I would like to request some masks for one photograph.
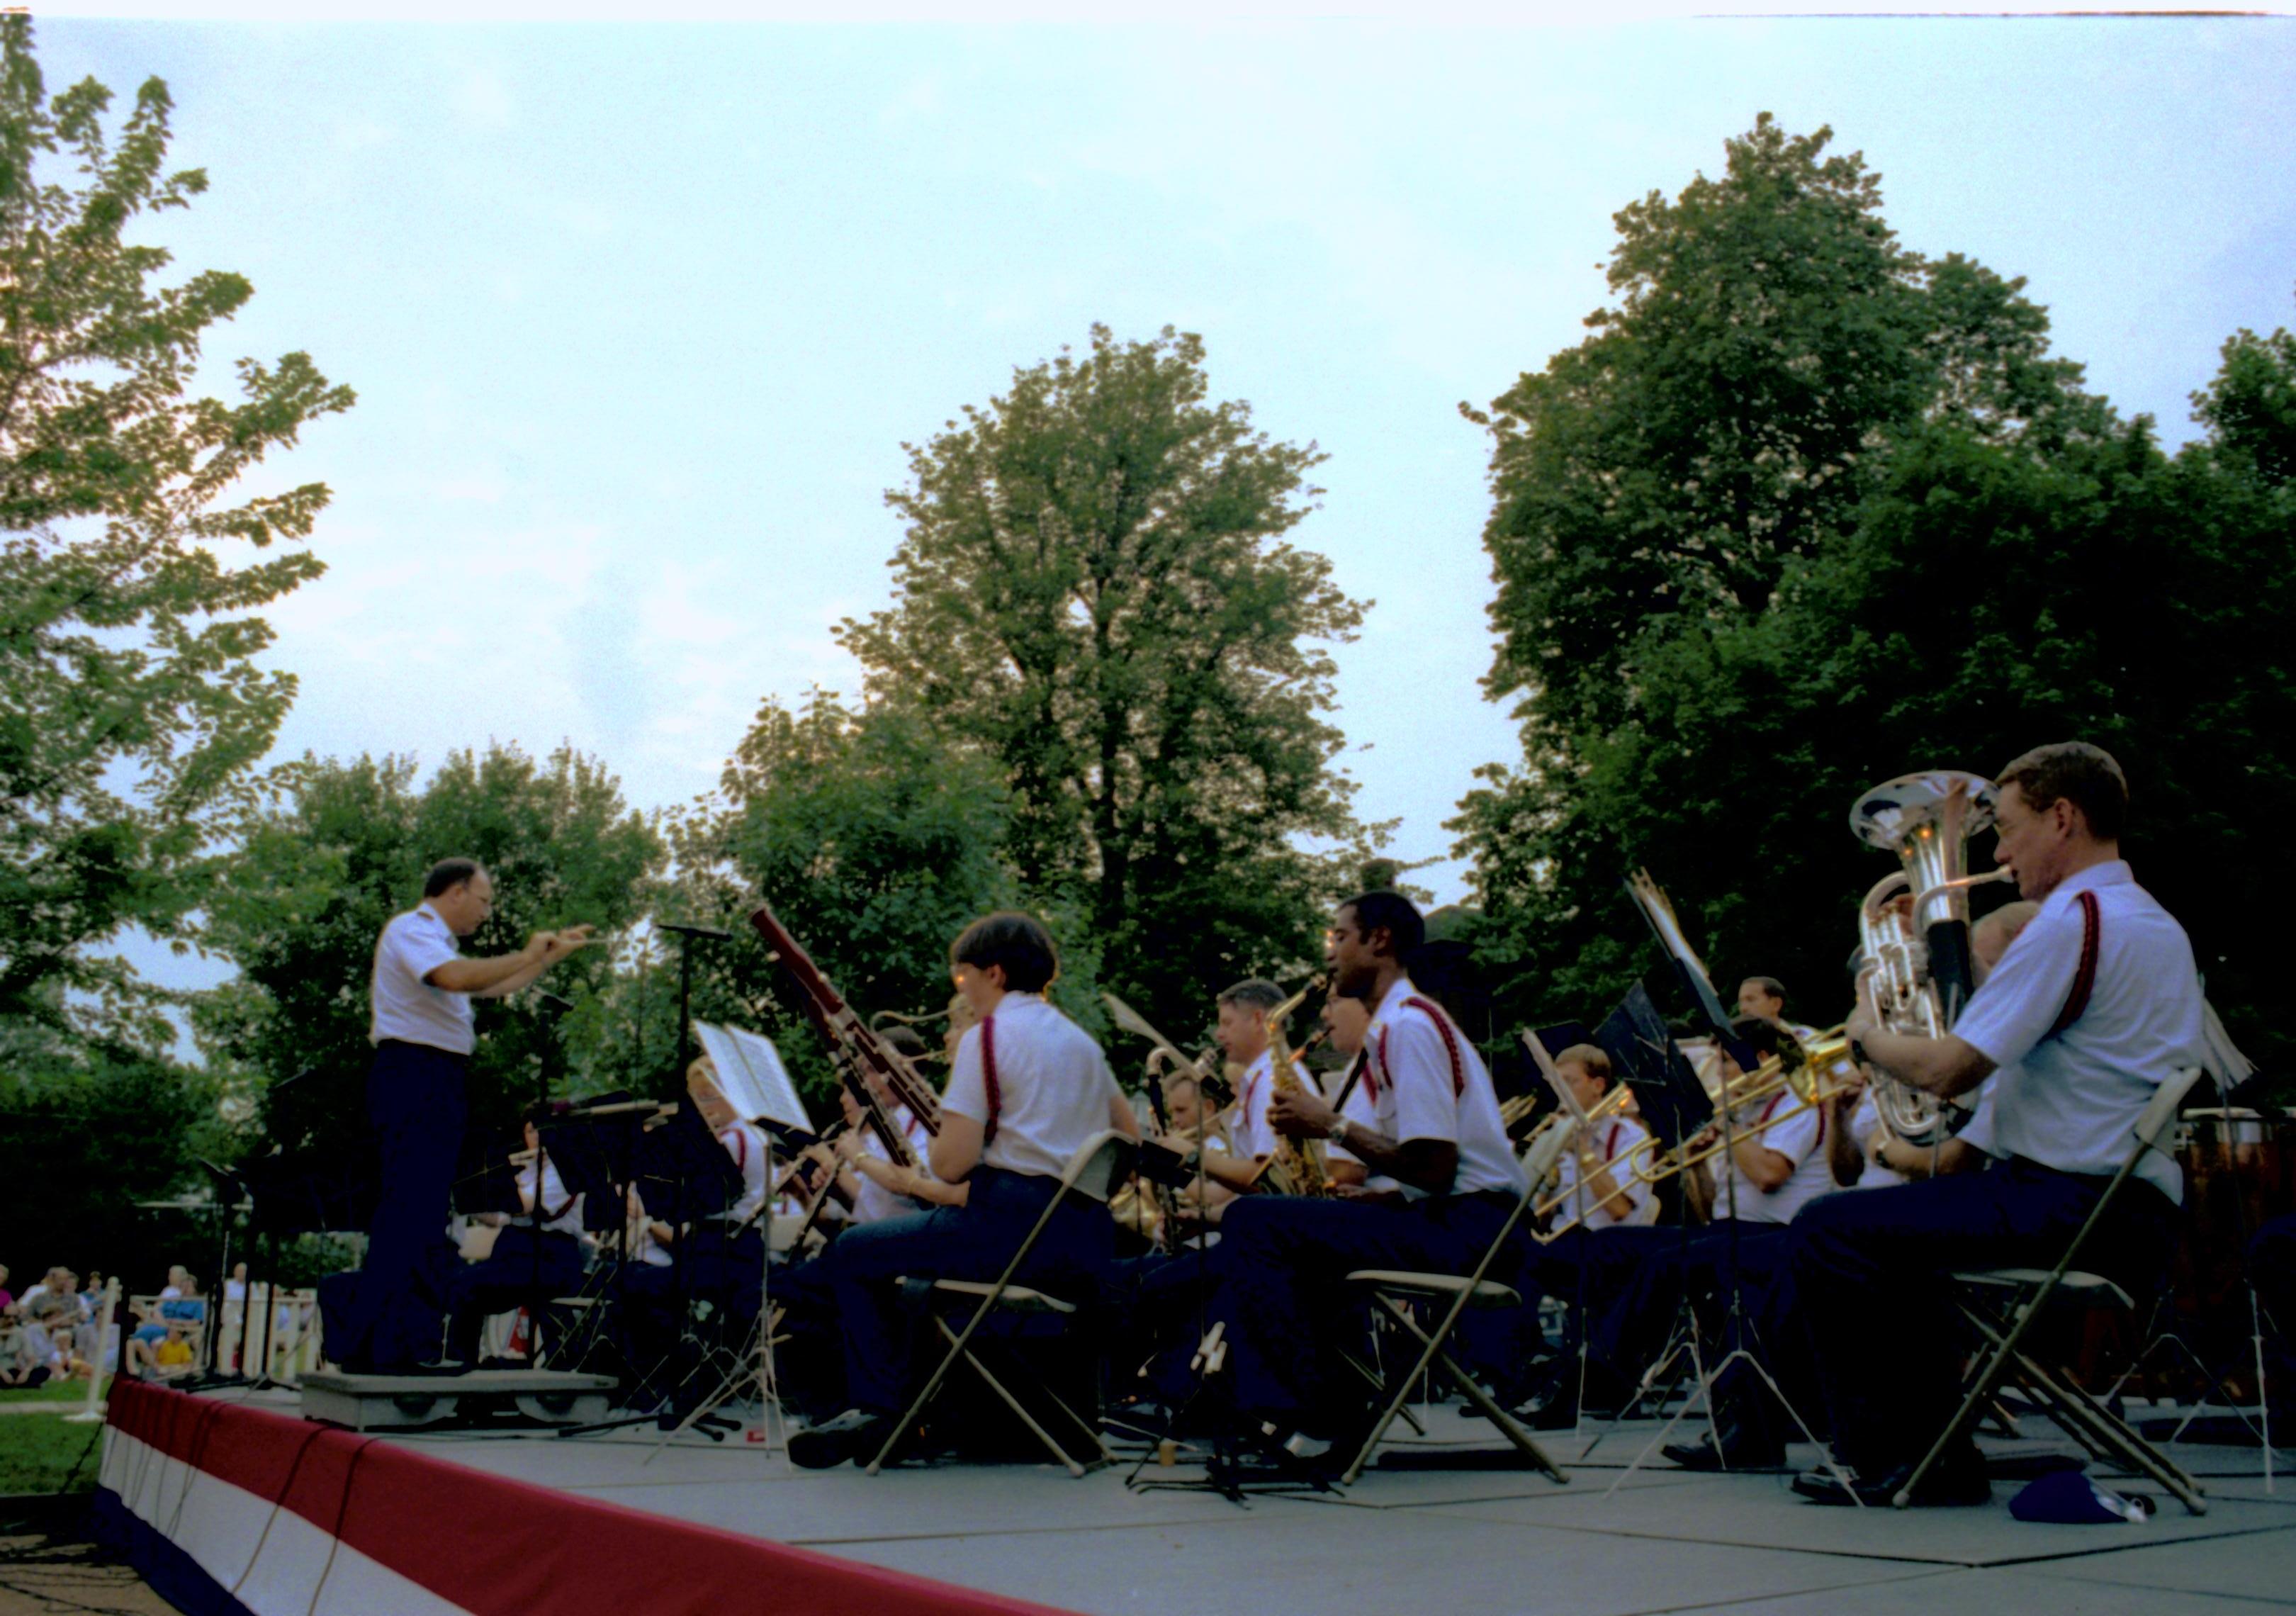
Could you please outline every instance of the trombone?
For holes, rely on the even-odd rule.
[[[1521,1151],[1526,1154],[1552,1132],[1562,1141],[1562,1148],[1553,1152],[1557,1166],[1572,1134],[1610,1121],[1624,1112],[1633,1095],[1624,1080],[1618,1080],[1591,1109],[1582,1114],[1567,1106],[1550,1113],[1527,1138]],[[1592,1178],[1628,1162],[1643,1142],[1605,1162],[1590,1173],[1582,1170],[1569,1188],[1559,1189],[1545,1200],[1535,1201],[1530,1214],[1534,1220],[1546,1218],[1573,1198],[1585,1196]],[[1598,1202],[1588,1203],[1564,1222],[1535,1237],[1546,1244],[1584,1222]]]
[[[1636,1181],[1651,1185],[1723,1153],[1726,1140],[1754,1138],[1788,1120],[1831,1103],[1854,1087],[1855,1076],[1827,1085],[1826,1076],[1852,1061],[1844,1026],[1838,1026],[1818,1035],[1797,1052],[1767,1056],[1753,1071],[1722,1082],[1716,1096],[1717,1115],[1770,1104],[1790,1092],[1797,1103],[1697,1146],[1701,1135],[1693,1135],[1672,1150],[1661,1151],[1654,1136],[1639,1142],[1623,1159],[1644,1158],[1628,1169]]]

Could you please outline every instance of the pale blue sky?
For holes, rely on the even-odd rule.
[[[1324,508],[1298,531],[1374,610],[1360,643],[1341,650],[1340,700],[1367,817],[1400,816],[1399,856],[1444,854],[1442,823],[1480,762],[1513,755],[1513,729],[1477,689],[1489,655],[1484,438],[1456,414],[1579,337],[1620,204],[1721,166],[1723,142],[1767,109],[1795,130],[1826,123],[1883,173],[1888,217],[1910,245],[2025,275],[2094,384],[2178,440],[2226,333],[2290,323],[2296,277],[2296,31],[2277,21],[1678,21],[1606,29],[1283,22],[1241,28],[139,23],[45,18],[38,30],[51,86],[93,71],[123,94],[156,72],[176,97],[177,160],[209,168],[211,193],[159,230],[184,266],[246,272],[258,296],[209,357],[307,349],[362,398],[280,467],[336,491],[314,546],[332,570],[275,613],[279,660],[304,682],[282,751],[442,752],[497,736],[543,752],[564,738],[606,759],[642,807],[704,792],[763,695],[857,684],[829,628],[883,601],[901,448],[1102,320],[1135,337],[1169,323],[1204,334],[1216,393],[1249,399],[1265,430],[1326,448]],[[1449,864],[1429,874],[1445,898],[1462,890]]]

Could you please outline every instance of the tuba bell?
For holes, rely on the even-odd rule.
[[[1896,1033],[1935,1038],[1949,1031],[1974,988],[1967,891],[1972,886],[2008,877],[2006,869],[1973,876],[1967,874],[1966,841],[1993,824],[1997,795],[1991,782],[1965,771],[1933,770],[1898,776],[1861,794],[1849,815],[1851,832],[1867,845],[1896,854],[1901,868],[1874,885],[1860,906],[1859,997],[1876,1022]],[[1970,1107],[1928,1095],[1876,1070],[1871,1086],[1877,1110],[1892,1132],[1915,1146],[1931,1146],[1959,1132],[1972,1114]]]

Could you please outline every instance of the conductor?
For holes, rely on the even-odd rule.
[[[380,1194],[361,1270],[332,1276],[324,1291],[326,1355],[348,1370],[401,1374],[423,1366],[439,1354],[456,1250],[446,1238],[453,1178],[465,1124],[465,1075],[475,1042],[471,998],[504,997],[527,986],[590,939],[589,924],[535,933],[516,954],[466,959],[457,945],[478,929],[494,907],[492,876],[474,859],[453,857],[435,864],[425,880],[422,904],[388,922],[376,944],[373,968],[371,1040],[375,1047],[367,1085],[367,1111],[380,1149]]]

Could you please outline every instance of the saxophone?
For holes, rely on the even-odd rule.
[[[1330,1181],[1322,1139],[1299,1141],[1278,1134],[1275,1151],[1263,1169],[1256,1186],[1264,1193],[1315,1197],[1328,1195]],[[1268,1012],[1265,1019],[1275,1094],[1306,1092],[1297,1062],[1326,1035],[1321,1029],[1296,1050],[1286,1045],[1283,1024],[1324,981],[1318,975],[1297,994]]]

